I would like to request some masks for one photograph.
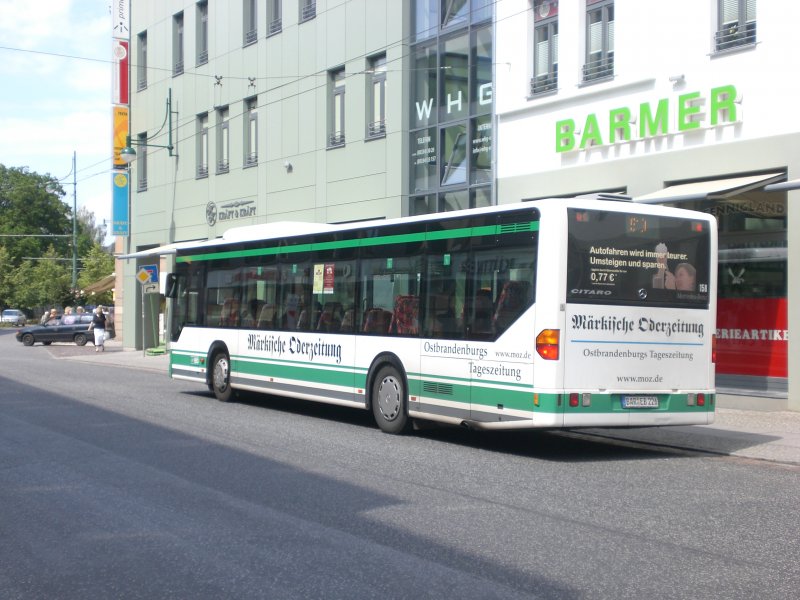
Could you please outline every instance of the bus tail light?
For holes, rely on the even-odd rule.
[[[716,334],[712,334],[711,350],[711,359],[712,363],[716,363],[717,349],[717,338]]]
[[[556,329],[544,329],[536,336],[536,351],[541,357],[547,360],[559,360],[559,349],[560,331]]]
[[[578,394],[573,392],[569,394],[569,406],[572,407],[577,407],[579,404],[579,396]]]
[[[701,393],[699,393],[696,398],[697,406],[705,406],[705,394]]]

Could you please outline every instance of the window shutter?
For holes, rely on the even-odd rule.
[[[611,20],[608,24],[608,45],[607,52],[612,53],[614,50],[614,39],[615,21]]]
[[[739,0],[722,0],[722,14],[721,23],[739,22]],[[754,5],[756,3],[752,0]]]
[[[589,53],[592,54],[602,52],[602,21],[598,21],[590,25]]]
[[[540,75],[547,74],[549,70],[548,68],[549,62],[549,44],[548,40],[542,40],[537,45],[536,75]]]
[[[751,22],[756,20],[756,0],[746,0],[746,22]]]

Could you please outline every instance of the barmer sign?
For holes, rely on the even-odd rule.
[[[715,127],[739,121],[741,109],[736,89],[732,84],[711,89],[707,97],[698,92],[682,94],[675,99],[662,98],[655,105],[647,102],[641,103],[637,109],[623,107],[610,110],[607,115],[588,114],[581,129],[573,118],[556,121],[556,152],[560,153],[587,149],[593,147],[658,137],[674,133],[683,133],[704,127]]]

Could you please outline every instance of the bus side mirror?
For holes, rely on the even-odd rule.
[[[169,273],[166,277],[165,293],[165,297],[174,299],[177,298],[178,292],[178,276],[173,273]]]

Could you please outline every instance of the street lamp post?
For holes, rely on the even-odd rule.
[[[72,166],[73,184],[73,204],[72,223],[73,227],[72,238],[72,274],[71,289],[74,294],[77,289],[77,255],[78,251],[77,246],[77,191],[76,168],[76,151],[73,151]]]

